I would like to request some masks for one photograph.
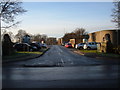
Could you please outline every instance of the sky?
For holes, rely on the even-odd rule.
[[[50,37],[55,37],[59,38],[63,36],[65,34],[63,33],[68,33],[73,31],[77,28],[85,28],[88,33],[102,30],[114,29],[115,27],[115,25],[112,21],[111,23],[112,17],[111,18],[112,10],[114,7],[113,3],[111,2],[23,2],[22,7],[28,11],[22,15],[20,15],[17,18],[18,21],[22,21],[18,28],[12,31],[16,34],[19,28],[27,31],[28,33],[35,34],[45,34]]]

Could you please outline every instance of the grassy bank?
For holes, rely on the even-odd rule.
[[[38,57],[44,53],[42,52],[17,52],[12,55],[8,56],[3,56],[2,58],[3,62],[16,61],[24,60],[31,59]]]
[[[97,50],[80,50],[80,52],[87,53],[98,53]]]
[[[91,56],[96,57],[103,57],[116,58],[120,58],[120,55],[119,54],[109,53],[105,53],[97,52],[97,50],[80,50],[80,52],[87,56],[89,56],[93,57]]]
[[[23,55],[29,54],[27,55],[34,54],[42,54],[44,52],[17,52],[17,54],[25,54]]]
[[[3,56],[2,59],[3,64],[4,62],[17,61],[24,60],[33,59],[38,57],[44,54],[46,50],[47,52],[48,49],[49,48],[45,49],[41,49],[41,51],[35,52],[25,52],[27,51],[20,52],[16,52],[13,54],[9,56]]]

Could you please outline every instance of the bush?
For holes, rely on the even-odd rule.
[[[117,46],[113,48],[114,52],[114,53],[119,54],[120,54],[120,44],[117,48]]]
[[[2,45],[2,52],[3,56],[5,56],[8,55],[6,56],[13,54],[14,52],[13,44],[11,40],[9,35],[7,34],[5,34],[3,38]]]

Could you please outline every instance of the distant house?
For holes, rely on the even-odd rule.
[[[73,48],[75,45],[76,40],[74,39],[70,39],[70,41],[69,41],[72,45]]]
[[[58,42],[57,40],[58,44],[58,45],[62,45],[63,41],[62,38],[58,38]]]
[[[112,44],[115,46],[118,45],[120,45],[120,39],[119,41],[120,37],[120,30],[101,30],[103,31],[92,32],[94,33],[89,33],[89,37],[88,42],[95,42],[93,41],[97,42],[101,42],[99,43],[104,42],[105,39],[110,39]]]
[[[56,45],[57,43],[57,39],[53,37],[49,37],[48,39],[47,37],[47,42],[45,42],[49,45]]]
[[[22,39],[22,43],[28,43],[29,45],[30,41],[30,36],[29,35],[25,35]]]

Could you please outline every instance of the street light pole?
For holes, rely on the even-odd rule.
[[[0,58],[2,61],[2,46],[1,33],[1,13],[0,15]]]
[[[1,17],[2,13],[0,11],[0,73],[2,73],[2,46],[1,33]],[[0,78],[0,89],[2,86],[2,80]],[[1,74],[0,77],[1,78],[2,78]]]
[[[119,35],[118,37],[119,33],[118,35],[118,29],[117,32],[117,51],[118,49],[118,39]]]

